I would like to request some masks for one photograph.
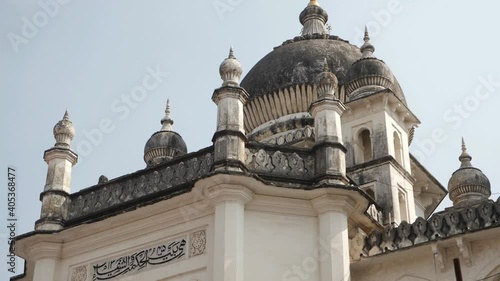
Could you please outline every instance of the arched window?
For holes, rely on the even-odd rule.
[[[394,149],[395,157],[396,161],[402,165],[403,165],[403,156],[401,139],[398,133],[396,132],[393,133]]]
[[[369,161],[373,159],[372,144],[370,131],[366,129],[364,129],[359,133],[358,138],[358,144],[360,149],[360,153],[358,154],[360,159],[359,163],[363,163]]]

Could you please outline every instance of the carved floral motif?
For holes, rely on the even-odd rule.
[[[190,257],[200,255],[204,253],[206,248],[206,230],[201,230],[195,232],[191,234],[190,241]]]
[[[314,160],[312,156],[302,156],[295,152],[269,151],[263,149],[253,150],[246,149],[246,164],[250,171],[257,173],[265,174],[278,177],[282,177],[284,176],[301,179],[306,179],[311,178],[314,174]]]
[[[73,269],[71,280],[72,281],[83,281],[87,280],[87,267],[85,266],[80,266]]]

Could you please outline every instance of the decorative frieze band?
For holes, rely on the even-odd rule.
[[[358,247],[358,253],[351,255],[358,259],[364,256],[371,256],[404,248],[428,242],[442,239],[469,232],[492,227],[500,227],[500,197],[496,202],[490,201],[486,201],[477,206],[472,206],[459,209],[452,208],[443,212],[434,214],[429,220],[418,218],[414,223],[410,224],[405,221],[401,222],[398,227],[390,226],[386,227],[383,232],[379,231],[374,231],[364,239],[364,245],[362,248]]]
[[[105,183],[97,188],[91,188],[90,191],[78,193],[71,195],[71,203],[69,209],[68,220],[74,219],[102,211],[102,210],[112,208],[128,202],[134,200],[164,191],[177,186],[191,182],[209,174],[213,161],[213,153],[206,153],[169,166],[161,166],[155,169],[148,170],[139,176],[134,176]]]
[[[284,177],[293,178],[301,180],[308,179],[312,179],[314,175],[314,159],[312,155],[300,155],[296,152],[283,152],[279,150],[270,151],[262,149],[254,150],[256,149],[246,149],[246,164],[248,169],[256,174],[267,175],[273,177]]]

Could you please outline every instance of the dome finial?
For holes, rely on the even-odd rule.
[[[229,53],[228,58],[225,59],[220,66],[219,70],[221,78],[223,81],[223,86],[228,86],[239,87],[239,82],[243,71],[241,63],[235,58],[233,49],[231,46]]]
[[[309,4],[307,5],[310,6],[319,6],[319,2],[318,4],[317,0],[310,0]]]
[[[327,58],[325,58],[323,64],[323,72],[317,75],[316,80],[318,98],[335,98],[335,94],[337,93],[338,84],[338,80],[334,73],[331,72],[329,68]]]
[[[370,38],[367,26],[365,24],[365,28],[364,43],[360,49],[363,54],[363,58],[373,57],[373,53],[375,52],[375,47],[371,44],[370,39]]]
[[[71,140],[74,138],[75,134],[75,130],[72,123],[69,118],[68,110],[66,110],[62,119],[54,126],[53,131],[54,137],[56,141],[55,147],[64,147],[69,148]]]
[[[472,157],[468,154],[466,145],[463,136],[462,139],[462,153],[459,158],[460,161],[462,162],[461,167],[461,168],[468,167],[472,167],[471,161],[472,159]]]
[[[322,8],[318,4],[317,0],[311,0],[307,6],[301,13],[299,17],[300,23],[303,25],[302,36],[317,34],[329,34],[325,26],[328,20],[328,15],[326,11]]]
[[[328,64],[326,56],[324,59],[323,67],[323,71],[326,72],[330,72],[330,70]]]
[[[170,101],[171,100],[167,99],[167,103],[165,113],[165,115],[161,120],[162,127],[161,131],[172,131],[172,126],[174,123],[174,122],[171,118],[171,108]]]

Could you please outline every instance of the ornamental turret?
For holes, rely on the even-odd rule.
[[[222,86],[214,91],[212,99],[217,106],[217,130],[213,137],[214,147],[214,164],[213,169],[216,171],[231,171],[239,172],[246,169],[244,164],[246,135],[245,136],[243,107],[248,100],[249,96],[245,89],[241,87],[239,83],[242,73],[242,67],[239,61],[235,58],[233,50],[231,47],[228,57],[221,64],[219,70],[222,81]]]
[[[307,7],[303,10],[299,17],[300,22],[303,26],[302,34],[303,36],[315,34],[329,34],[326,28],[326,24],[328,20],[328,15],[326,11],[322,8],[321,8],[316,0],[311,0]]]
[[[375,51],[375,47],[371,44],[369,34],[367,28],[365,27],[364,43],[360,49],[362,55],[361,59],[355,61],[347,73],[348,81],[346,89],[349,100],[355,100],[372,94],[385,89],[391,89],[394,85],[394,77],[390,69],[383,61],[376,58],[373,54]]]
[[[173,126],[174,122],[171,117],[171,108],[170,101],[167,100],[165,115],[161,120],[162,127],[161,130],[153,134],[147,142],[144,149],[144,160],[149,168],[150,167],[166,162],[187,154],[187,147],[182,137],[178,133],[173,131]]]
[[[40,219],[35,222],[35,230],[54,231],[62,229],[68,214],[67,203],[71,189],[71,178],[72,168],[77,162],[78,157],[76,153],[71,150],[70,143],[75,135],[75,130],[72,123],[69,118],[68,112],[66,111],[63,118],[54,127],[53,132],[56,142],[53,147],[45,151],[44,155],[44,159],[48,166],[47,176],[44,191],[40,196],[42,203]]]
[[[477,205],[484,201],[488,200],[491,194],[491,189],[489,180],[481,170],[472,166],[471,162],[472,158],[467,151],[467,149],[464,141],[462,138],[462,153],[459,158],[461,164],[460,168],[453,173],[449,181],[448,186],[449,195],[454,207],[462,208],[461,207]]]
[[[309,111],[314,119],[315,132],[316,132],[314,148],[316,157],[316,180],[318,184],[344,184],[348,183],[346,176],[346,164],[345,157],[346,149],[343,144],[342,133],[341,117],[346,108],[339,99],[337,91],[338,87],[338,82],[337,78],[329,69],[327,60],[325,58],[323,68],[323,72],[317,75],[316,80],[318,99],[312,103]]]

